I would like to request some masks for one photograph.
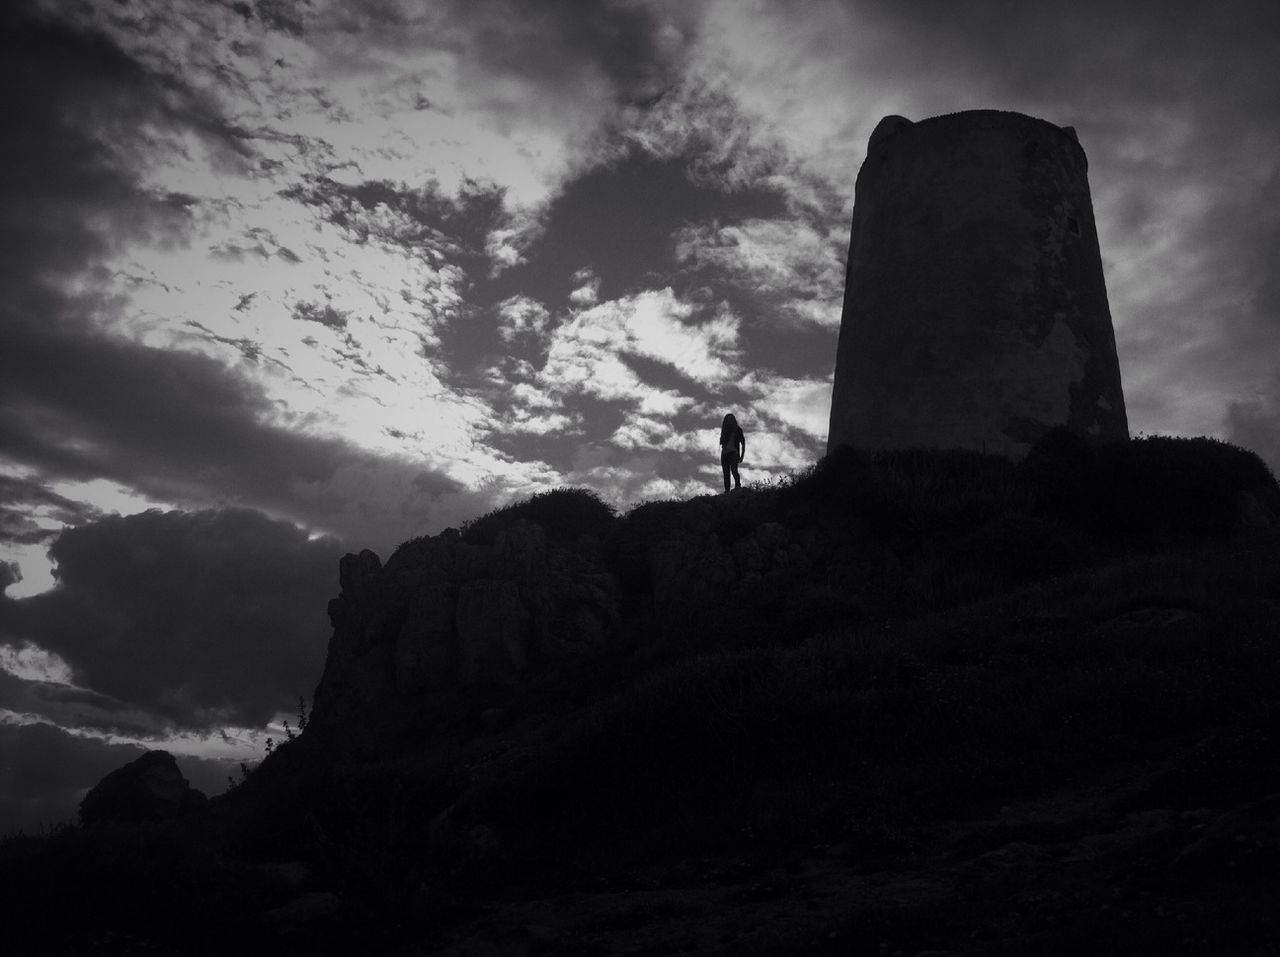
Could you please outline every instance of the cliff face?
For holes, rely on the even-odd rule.
[[[710,516],[666,531],[647,542],[628,542],[621,533],[605,541],[588,535],[571,542],[555,541],[539,525],[519,518],[486,543],[474,543],[454,529],[404,545],[384,566],[372,550],[344,556],[339,565],[340,594],[328,604],[333,633],[308,730],[360,755],[393,751],[424,709],[447,701],[502,702],[521,684],[600,654],[670,645],[712,645],[750,639],[764,621],[786,617],[788,600],[820,590],[838,596],[848,591],[839,580],[851,567],[839,562],[821,572],[816,567],[832,558],[834,539],[814,529],[789,529],[773,521],[736,532],[716,528]]]
[[[273,751],[239,788],[186,817],[191,796],[164,756],[153,756],[107,778],[98,793],[122,797],[101,820],[165,822],[156,832],[108,827],[55,839],[39,869],[21,844],[11,844],[0,890],[59,953],[82,953],[135,906],[134,934],[161,952],[189,952],[192,926],[207,930],[208,950],[239,952],[247,939],[279,953],[562,952],[589,940],[598,951],[683,950],[708,926],[722,951],[802,952],[837,929],[884,927],[885,890],[918,904],[899,913],[903,953],[937,948],[939,913],[950,939],[973,942],[1002,927],[1014,951],[1053,925],[1070,929],[1056,950],[1079,951],[1078,926],[1095,927],[1097,942],[1169,931],[1186,941],[1205,891],[1257,905],[1229,928],[1264,926],[1276,897],[1254,894],[1277,860],[1280,579],[1280,487],[1257,456],[1217,441],[1156,438],[1092,447],[1065,429],[1042,440],[1022,462],[961,451],[831,455],[810,473],[781,486],[639,506],[620,518],[590,494],[561,489],[401,547],[384,565],[371,551],[342,558],[328,663],[304,735]],[[1134,931],[1127,910],[1115,927],[1087,923],[1115,908],[1114,886],[1137,887],[1152,922]],[[794,939],[731,936],[754,926],[797,928]],[[1008,918],[1012,878],[1036,906]],[[1220,952],[1218,932],[1181,951]]]
[[[487,544],[468,543],[453,529],[402,547],[384,567],[373,551],[345,555],[340,564],[341,593],[327,608],[334,630],[323,675],[316,693],[313,724],[319,731],[337,735],[360,750],[372,749],[379,738],[394,737],[411,718],[416,705],[445,691],[470,688],[494,689],[516,685],[528,672],[596,651],[617,636],[621,620],[619,583],[598,558],[598,543],[588,540],[570,545],[552,542],[538,525],[518,520]]]
[[[619,518],[590,495],[565,489],[484,517],[461,533],[454,529],[403,544],[385,565],[371,550],[345,556],[339,565],[340,595],[328,604],[333,631],[307,734],[342,753],[374,757],[408,749],[440,722],[520,705],[520,701],[560,702],[577,681],[589,698],[610,657],[634,679],[653,665],[716,650],[795,645],[816,633],[950,608],[1116,556],[1264,533],[1276,526],[1280,500],[1274,479],[1256,455],[1212,440],[1151,439],[1093,446],[1063,429],[1050,433],[1017,465],[1000,456],[961,451],[859,453],[848,449],[829,457],[808,476],[787,485],[677,502],[648,503]]]

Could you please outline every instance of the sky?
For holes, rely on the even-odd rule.
[[[764,481],[814,464],[825,445],[854,183],[871,129],[887,113],[917,119],[968,109],[1012,109],[1075,128],[1085,149],[1132,433],[1214,435],[1249,447],[1280,468],[1280,6],[1261,0],[1016,2],[972,0],[6,0],[0,29],[0,629],[0,834],[66,819],[100,775],[153,746],[172,749],[193,783],[213,794],[240,760],[254,760],[319,681],[340,554],[369,546],[386,558],[396,545],[549,487],[587,486],[618,507],[716,491],[719,419],[734,410],[748,437],[744,481]]]

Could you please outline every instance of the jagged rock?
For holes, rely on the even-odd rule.
[[[80,806],[80,819],[86,825],[109,823],[140,823],[170,820],[188,812],[204,803],[206,798],[203,793],[190,787],[169,751],[152,750],[133,761],[109,773],[86,795]]]
[[[382,570],[382,564],[377,554],[368,549],[364,549],[358,555],[349,553],[341,559],[339,567],[339,581],[343,593],[355,597],[369,590],[376,582]]]
[[[534,664],[542,668],[564,658],[595,653],[621,632],[623,589],[589,540],[571,545],[551,541],[539,525],[517,520],[488,542],[467,541],[454,529],[405,544],[384,566],[371,550],[343,557],[338,571],[343,593],[328,606],[333,627],[324,673],[316,693],[312,725],[318,733],[334,735],[361,751],[378,752],[386,735],[412,723],[411,713],[423,696],[470,684],[515,685]]]

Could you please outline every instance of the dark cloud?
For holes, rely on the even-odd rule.
[[[46,710],[79,705],[99,716],[92,724],[110,722],[110,713],[131,709],[183,728],[209,730],[229,724],[261,727],[279,711],[289,711],[300,695],[309,695],[319,677],[328,634],[326,603],[336,590],[336,566],[342,549],[330,539],[310,540],[306,531],[253,511],[234,509],[190,513],[151,511],[127,517],[112,517],[63,532],[50,550],[60,587],[33,597],[0,602],[0,632],[54,653],[72,668],[74,684],[101,697],[67,701],[67,690],[51,690]]]
[[[28,4],[6,5],[0,39],[0,79],[13,94],[3,100],[4,147],[0,151],[0,393],[0,455],[28,475],[23,489],[5,489],[3,527],[10,541],[31,541],[41,536],[31,517],[38,509],[75,519],[67,502],[54,501],[39,486],[55,480],[109,479],[159,501],[199,507],[214,501],[258,507],[383,548],[439,522],[457,521],[486,500],[424,465],[368,453],[342,440],[309,434],[302,422],[282,421],[277,406],[236,370],[204,355],[159,349],[111,335],[106,328],[124,321],[126,304],[103,290],[104,261],[130,243],[182,242],[189,225],[191,198],[172,189],[153,194],[139,179],[151,161],[191,132],[218,149],[240,149],[244,140],[176,77],[132,58],[113,41],[91,30],[45,19]],[[298,259],[266,229],[254,229],[249,236],[269,257]],[[257,341],[220,337],[250,362],[263,358]],[[493,205],[477,187],[462,204],[468,208]],[[368,494],[379,495],[380,508],[372,512],[358,503]]]
[[[257,19],[270,28],[295,36],[301,36],[304,30],[303,21],[305,13],[310,5],[309,0],[254,0],[250,3],[245,0],[236,0],[229,6],[247,20]]]
[[[2,599],[5,591],[8,587],[21,581],[22,577],[21,570],[17,563],[12,562],[0,561],[0,599]]]
[[[93,506],[67,498],[48,489],[42,482],[0,474],[0,541],[19,544],[34,544],[46,542],[57,534],[58,527],[52,529],[39,525],[32,517],[31,512],[37,508],[49,519],[63,525],[77,525],[100,515],[100,510]]]
[[[1216,91],[1239,82],[1246,88],[1259,81],[1272,82],[1259,68],[1273,52],[1280,16],[1273,4],[1244,0],[1207,4],[1192,0],[1144,0],[1122,4],[1098,0],[1082,0],[1066,8],[1051,4],[980,0],[959,4],[933,0],[904,4],[886,0],[843,0],[855,23],[861,23],[881,41],[884,64],[899,63],[904,70],[925,67],[930,74],[962,70],[968,79],[1024,95],[1049,90],[1074,93],[1075,100],[1142,97],[1166,101]],[[778,7],[813,8],[813,2],[783,0]],[[1255,97],[1243,105],[1252,109],[1262,105]]]
[[[17,289],[32,297],[39,290],[34,280],[75,273],[118,243],[181,231],[187,220],[187,212],[140,187],[136,171],[144,162],[141,128],[164,121],[164,107],[155,101],[148,73],[106,38],[24,16],[25,3],[0,13],[0,83],[9,92],[0,108],[0,124],[6,141],[0,157],[0,276],[10,302]]]
[[[454,196],[444,195],[437,182],[428,182],[419,187],[387,181],[367,181],[352,185],[321,176],[311,176],[302,183],[284,191],[284,195],[318,209],[324,219],[348,231],[357,242],[379,240],[418,251],[437,263],[447,256],[450,262],[469,272],[483,274],[489,271],[486,242],[492,231],[511,224],[504,202],[504,190],[494,184],[465,179]]]
[[[644,101],[654,97],[678,77],[683,56],[694,37],[696,5],[668,3],[638,3],[619,0],[549,0],[533,7],[515,0],[480,3],[457,0],[454,15],[470,28],[475,71],[488,75],[514,75],[552,85],[567,85],[580,79],[584,63],[610,79],[623,102]]]
[[[482,98],[497,80],[516,79],[539,87],[548,97],[558,94],[572,102],[588,84],[593,91],[605,80],[619,103],[645,102],[678,78],[684,59],[697,34],[700,5],[670,0],[541,0],[535,5],[516,0],[454,0],[417,7],[381,0],[358,0],[304,23],[308,33],[328,32],[359,40],[362,46],[401,49],[443,48],[457,53],[464,71],[463,80]],[[501,111],[503,105],[495,96],[491,105]]]
[[[95,691],[36,676],[23,676],[0,670],[0,709],[60,727],[137,739],[160,739],[174,729],[172,720]],[[24,657],[29,664],[36,657],[49,661],[50,654],[30,641],[19,645],[7,644],[1,646],[11,653],[7,657]]]
[[[42,829],[74,820],[83,796],[105,775],[140,756],[146,749],[133,744],[110,744],[101,740],[73,735],[44,723],[20,725],[0,722],[0,836],[20,832],[39,834]],[[209,795],[225,790],[229,770],[228,762],[177,755],[179,767],[193,786]]]
[[[520,292],[557,309],[568,304],[568,296],[578,284],[573,275],[585,267],[600,279],[599,298],[611,300],[641,289],[669,286],[678,276],[676,234],[690,224],[739,222],[752,217],[778,215],[786,207],[783,195],[765,185],[732,189],[719,181],[694,175],[702,153],[662,156],[634,147],[612,160],[589,169],[566,183],[547,208],[537,240],[526,250],[524,262],[503,272],[480,294],[497,302]]]
[[[346,329],[350,314],[337,309],[327,303],[321,304],[317,303],[299,302],[294,307],[292,313],[294,319],[300,321],[308,321],[317,323],[338,331],[342,331]]]

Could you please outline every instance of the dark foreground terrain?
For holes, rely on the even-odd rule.
[[[839,454],[787,484],[679,503],[649,503],[617,517],[587,493],[566,489],[496,512],[445,538],[407,541],[360,595],[348,574],[326,675],[305,732],[278,749],[231,792],[166,823],[102,823],[0,843],[6,953],[97,954],[951,954],[1274,954],[1280,941],[1280,491],[1255,455],[1209,440],[1150,439],[1096,449],[1053,433],[1020,465],[966,453]],[[362,652],[413,619],[413,599],[395,590],[447,551],[455,569],[528,538],[535,525],[573,589],[599,579],[592,617],[570,650],[537,641],[517,681],[417,684],[403,659]],[[380,660],[397,678],[339,681],[338,662],[354,672]]]

